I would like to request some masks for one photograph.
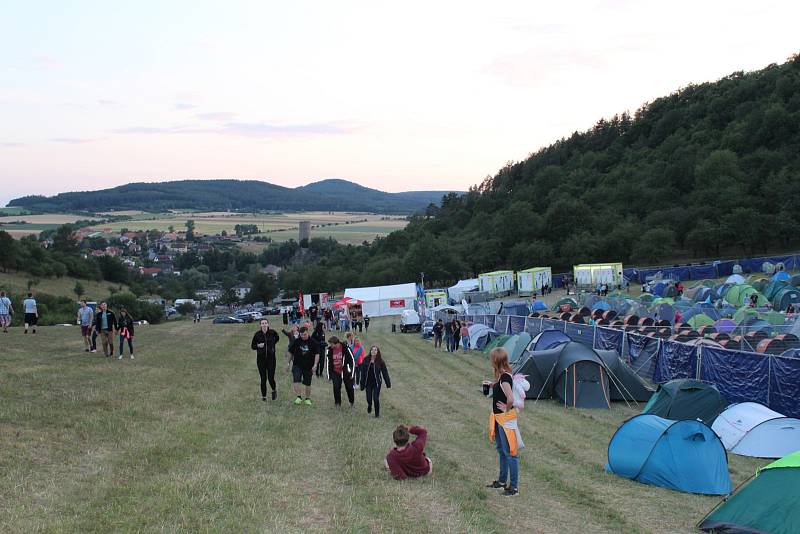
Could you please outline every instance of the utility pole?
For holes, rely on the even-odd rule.
[[[424,279],[425,273],[423,272],[420,273],[421,279],[421,284],[424,291]]]

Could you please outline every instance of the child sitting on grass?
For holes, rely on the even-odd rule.
[[[403,480],[410,477],[415,478],[424,476],[432,472],[432,461],[424,453],[427,437],[427,431],[423,427],[413,426],[409,428],[404,425],[398,425],[393,434],[393,439],[396,446],[387,454],[384,464],[385,468],[389,470],[393,478],[397,480]],[[409,444],[410,434],[416,435],[416,439]]]

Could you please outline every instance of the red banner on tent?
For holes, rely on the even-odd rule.
[[[305,311],[304,307],[303,296],[302,291],[299,291],[299,305],[298,303],[299,308],[299,312],[301,315],[305,315]]]
[[[400,299],[398,300],[390,300],[389,303],[390,308],[405,308],[405,301],[404,299]]]

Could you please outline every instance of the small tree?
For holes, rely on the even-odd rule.
[[[84,286],[79,282],[81,281],[76,281],[73,291],[75,293],[79,300],[80,300],[83,295],[85,294],[85,290]]]

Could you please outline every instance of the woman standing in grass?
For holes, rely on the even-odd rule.
[[[354,404],[354,379],[356,372],[356,366],[354,357],[348,346],[340,341],[337,336],[332,336],[329,340],[325,364],[328,379],[332,381],[335,406],[340,408],[341,404],[341,389],[343,383],[351,408]]]
[[[275,374],[276,366],[276,353],[275,348],[280,338],[277,332],[269,328],[269,321],[263,318],[260,322],[260,328],[254,335],[251,344],[251,348],[257,352],[257,365],[260,376],[260,388],[262,400],[266,402],[266,385],[268,379],[271,390],[272,400],[275,400],[277,395],[276,390]]]
[[[466,353],[469,347],[469,331],[468,326],[466,321],[461,323],[460,330],[460,338],[462,346],[462,353]]]
[[[380,350],[377,346],[372,346],[369,353],[364,360],[362,366],[362,375],[360,381],[360,390],[366,390],[367,412],[371,413],[374,404],[376,418],[380,417],[380,393],[383,381],[385,380],[387,388],[391,388],[391,383],[387,367],[382,358]]]
[[[125,340],[127,340],[131,360],[135,359],[133,346],[134,328],[134,321],[128,312],[125,308],[121,308],[117,325],[119,336],[119,354],[118,358],[120,361],[123,357]]]
[[[499,477],[486,487],[494,489],[504,489],[503,496],[516,496],[518,492],[518,449],[523,446],[517,423],[517,414],[513,404],[513,379],[507,351],[503,347],[493,348],[490,354],[490,359],[494,373],[494,379],[483,382],[485,395],[489,395],[491,390],[492,408],[490,420],[489,440],[495,442],[499,460]]]

